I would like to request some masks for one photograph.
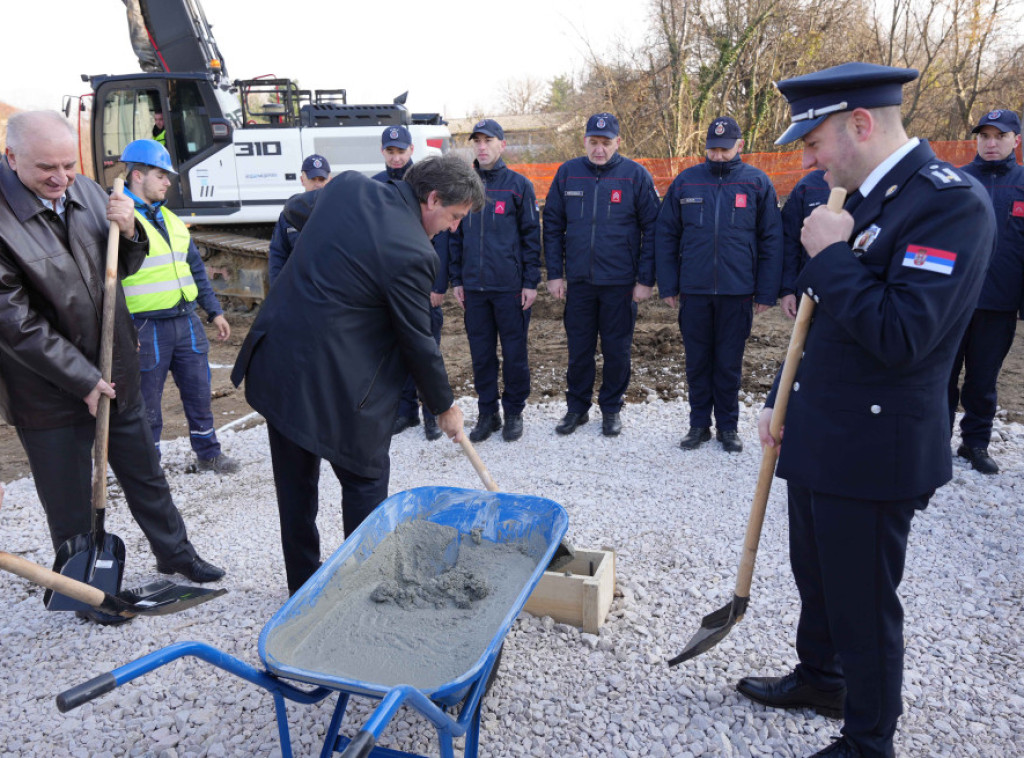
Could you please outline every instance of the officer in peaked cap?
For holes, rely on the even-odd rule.
[[[841,738],[815,756],[894,756],[893,738],[900,713],[903,660],[902,611],[898,596],[912,517],[952,475],[946,391],[951,365],[982,285],[994,238],[994,216],[984,190],[964,173],[937,159],[928,143],[907,137],[900,118],[901,86],[917,77],[917,71],[860,63],[851,63],[777,83],[792,108],[792,123],[777,144],[803,140],[804,168],[824,168],[826,181],[851,193],[841,214],[819,206],[805,219],[800,239],[810,258],[796,280],[796,291],[814,299],[816,310],[790,396],[777,474],[788,482],[791,565],[802,602],[796,637],[799,664],[788,676],[742,678],[737,689],[751,699],[774,708],[808,708],[845,721]],[[774,444],[768,430],[777,391],[772,390],[758,425],[763,444]]]
[[[275,226],[269,247],[268,264],[268,272],[269,284],[273,284],[284,265],[291,255],[300,232],[315,203],[316,191],[323,188],[331,178],[331,168],[329,162],[323,155],[311,154],[302,161],[299,179],[304,192],[289,198]]]

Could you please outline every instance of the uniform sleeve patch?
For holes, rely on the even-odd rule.
[[[1024,201],[1014,201],[1013,204],[1011,214],[1014,217],[1024,217]]]
[[[905,267],[927,270],[946,275],[950,275],[953,271],[957,256],[954,252],[918,245],[908,245],[902,264]]]
[[[747,208],[747,194],[737,194],[735,197],[735,208]]]

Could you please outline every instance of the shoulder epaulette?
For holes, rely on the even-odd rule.
[[[971,186],[965,173],[944,162],[930,161],[921,168],[918,173],[925,176],[938,190]]]

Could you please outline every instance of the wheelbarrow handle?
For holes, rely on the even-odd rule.
[[[341,756],[341,758],[368,758],[371,754],[375,745],[375,737],[371,732],[364,730],[360,730],[356,736],[351,740]]]
[[[66,713],[73,709],[102,695],[113,690],[117,687],[117,681],[112,672],[106,672],[95,677],[88,681],[75,686],[59,694],[56,699],[58,710],[62,713]]]

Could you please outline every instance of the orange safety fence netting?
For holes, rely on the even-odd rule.
[[[785,198],[800,179],[808,172],[802,168],[802,150],[783,153],[752,153],[743,155],[743,161],[762,170],[770,176],[780,200]],[[660,196],[664,196],[673,179],[684,169],[703,161],[705,156],[687,156],[689,157],[653,159],[642,158],[636,160],[650,171]],[[538,199],[542,204],[560,163],[531,163],[527,164],[513,164],[508,167],[531,179]],[[976,142],[972,140],[960,141],[941,141],[929,143],[939,158],[959,167],[972,161],[977,151]]]

